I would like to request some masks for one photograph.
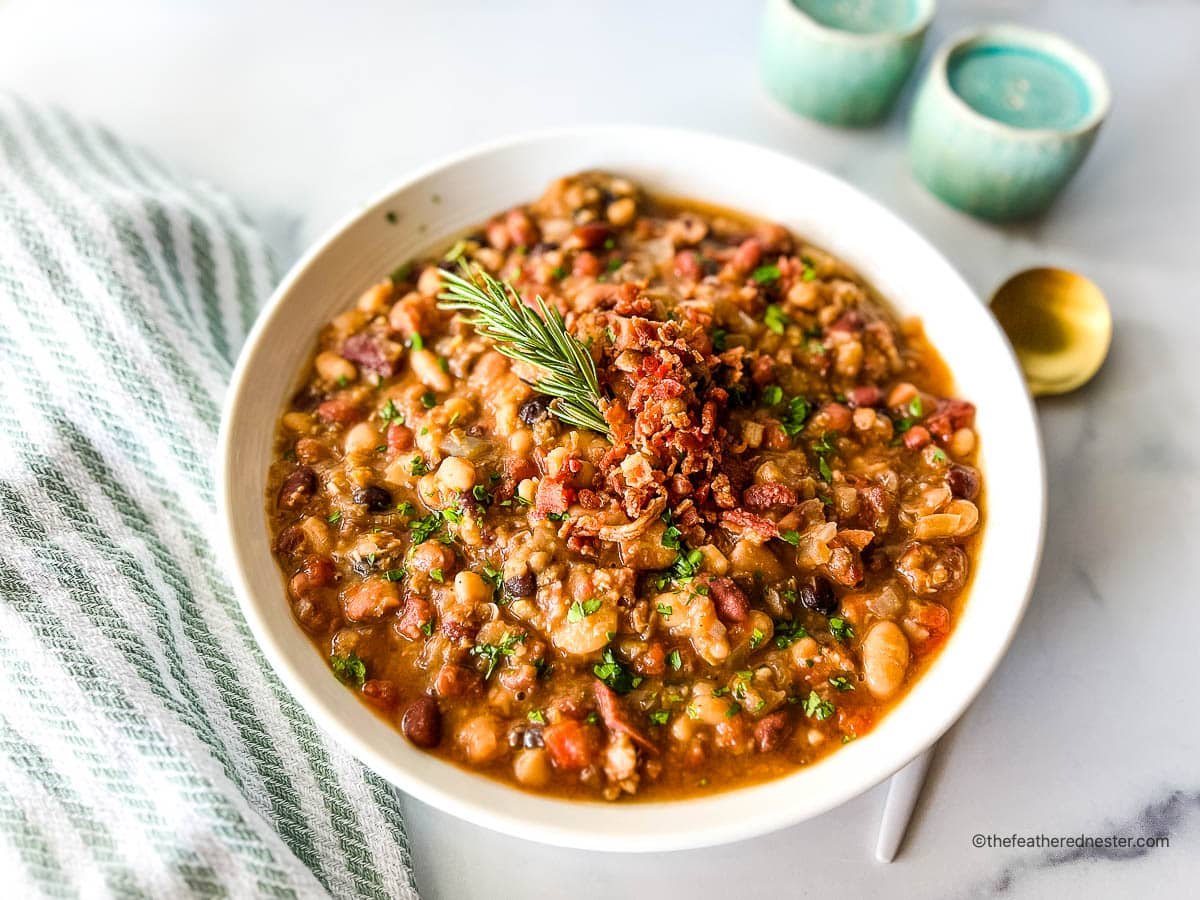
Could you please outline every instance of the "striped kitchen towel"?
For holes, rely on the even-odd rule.
[[[221,399],[237,349],[274,278],[263,242],[226,198],[194,180],[180,177],[104,131],[0,95],[0,870],[4,896],[311,896],[416,898],[409,849],[396,792],[320,734],[270,671],[238,610],[212,545],[218,531],[211,466]]]

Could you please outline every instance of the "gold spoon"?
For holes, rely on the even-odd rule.
[[[1094,376],[1105,360],[1112,339],[1112,317],[1106,298],[1097,285],[1088,278],[1066,270],[1054,268],[1033,268],[1014,275],[997,290],[991,301],[991,309],[1011,342],[1031,391],[1036,397],[1060,394],[1080,388]]]

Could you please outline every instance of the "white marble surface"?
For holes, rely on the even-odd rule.
[[[1012,651],[970,712],[944,742],[907,845],[890,868],[870,862],[882,787],[817,820],[750,843],[691,853],[625,858],[558,850],[496,836],[409,801],[419,883],[428,898],[690,896],[961,896],[1067,897],[1196,896],[1200,870],[1200,720],[1196,696],[1200,599],[1197,346],[1200,342],[1200,103],[1200,2],[943,0],[931,43],[970,23],[1009,20],[1060,31],[1095,54],[1110,74],[1114,112],[1084,170],[1050,215],[1036,224],[1002,229],[971,221],[930,197],[907,175],[903,139],[908,94],[887,124],[868,131],[835,131],[796,120],[766,102],[754,79],[758,3],[687,2],[339,4],[340,12],[311,3],[88,3],[0,1],[0,86],[94,117],[232,193],[267,230],[282,265],[336,218],[405,169],[491,137],[554,124],[619,121],[683,125],[736,135],[791,151],[844,176],[895,209],[929,236],[985,295],[1015,269],[1044,262],[1077,268],[1100,282],[1114,305],[1116,337],[1110,361],[1094,383],[1073,397],[1039,403],[1050,469],[1050,536],[1036,595]],[[970,847],[974,832],[1169,834],[1169,850],[1062,853]]]

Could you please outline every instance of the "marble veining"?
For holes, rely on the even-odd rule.
[[[1004,20],[1061,33],[1097,58],[1113,85],[1114,107],[1089,160],[1045,218],[1002,228],[967,218],[929,195],[909,176],[904,137],[912,84],[880,127],[845,132],[796,119],[769,101],[754,80],[759,4],[716,0],[615,0],[600,7],[516,0],[327,5],[308,0],[182,4],[159,0],[78,4],[69,12],[37,0],[0,2],[0,87],[90,116],[232,194],[268,235],[281,267],[348,210],[405,170],[491,137],[560,124],[622,121],[695,127],[735,135],[795,153],[861,186],[928,235],[984,297],[1019,268],[1049,264],[1078,269],[1103,287],[1113,306],[1116,336],[1108,364],[1087,389],[1038,403],[1050,474],[1050,518],[1045,560],[1030,610],[1006,659],[972,708],[942,742],[908,839],[891,867],[870,861],[885,788],[877,788],[822,817],[750,843],[653,857],[607,856],[537,846],[483,831],[413,802],[406,802],[419,883],[426,898],[558,898],[659,897],[715,898],[768,896],[1081,898],[1195,896],[1200,874],[1200,719],[1196,712],[1200,496],[1199,426],[1200,266],[1200,124],[1193,87],[1200,78],[1200,5],[1192,0],[961,0],[941,3],[918,72],[943,39],[969,26]],[[973,849],[973,833],[1169,835],[1171,847],[1140,851]]]

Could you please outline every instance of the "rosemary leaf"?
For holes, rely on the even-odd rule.
[[[465,264],[460,264],[460,274],[442,271],[444,289],[439,296],[440,308],[463,312],[478,333],[495,343],[498,352],[535,367],[546,373],[533,385],[541,393],[554,398],[550,413],[567,424],[596,431],[611,438],[608,425],[602,414],[605,405],[594,361],[586,347],[568,331],[559,310],[547,305],[540,296],[536,298],[537,312],[524,304],[512,286],[480,270],[472,270]]]

